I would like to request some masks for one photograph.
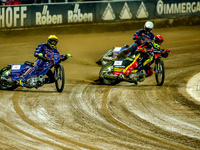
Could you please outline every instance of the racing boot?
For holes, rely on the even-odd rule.
[[[18,82],[20,86],[24,87],[25,80],[23,78],[19,78]]]
[[[45,84],[54,83],[55,81],[55,79],[53,78],[45,78]]]
[[[146,77],[148,77],[153,75],[153,71],[152,68],[149,67],[146,71]]]
[[[146,71],[144,69],[139,72],[139,77],[138,81],[141,82],[145,80],[146,75]]]
[[[145,76],[140,76],[138,81],[141,82],[145,80]]]
[[[128,78],[127,79],[128,82],[133,83],[136,85],[138,84],[137,81],[137,76],[134,74],[129,74]]]

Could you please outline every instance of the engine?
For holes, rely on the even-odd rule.
[[[133,74],[131,73],[129,76],[130,79],[133,80],[141,82],[142,81],[145,79],[144,77],[146,74],[145,70],[141,70]]]
[[[28,79],[26,85],[28,87],[33,88],[31,87],[36,87],[36,88],[41,86],[44,85],[45,81],[45,79],[44,75],[41,75],[36,77],[30,78]]]

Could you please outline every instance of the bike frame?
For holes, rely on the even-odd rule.
[[[33,66],[31,63],[26,61],[24,64],[12,64],[11,69],[11,79],[17,80],[17,78],[18,80],[20,76],[30,68],[34,67]],[[53,54],[48,55],[47,53],[47,57],[49,57],[51,62],[52,62],[52,64],[51,68],[56,65],[56,64],[60,62],[60,59],[64,58],[64,55],[56,54],[51,55]],[[48,69],[44,70],[44,67],[40,67],[42,68],[39,68],[39,70],[33,73],[32,73],[30,77],[33,77],[41,75],[46,75],[46,73],[51,69]]]

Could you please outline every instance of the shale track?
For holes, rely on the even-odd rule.
[[[166,76],[164,85],[160,87],[156,86],[154,75],[136,86],[133,84],[123,82],[116,86],[110,86],[98,85],[93,82],[97,77],[101,67],[95,63],[98,59],[105,51],[114,46],[120,46],[133,43],[132,36],[137,30],[109,32],[100,32],[78,33],[70,34],[60,30],[54,30],[44,34],[42,31],[36,34],[31,32],[24,34],[17,30],[14,34],[6,35],[0,37],[1,43],[0,60],[1,59],[0,67],[2,68],[8,64],[16,63],[22,63],[27,60],[35,62],[33,54],[36,46],[40,43],[45,42],[48,34],[55,34],[59,37],[58,50],[63,54],[70,53],[73,57],[63,63],[66,75],[66,82],[64,91],[61,93],[56,92],[55,84],[46,85],[38,89],[17,88],[15,91],[0,91],[0,149],[18,149],[22,150],[31,149],[59,150],[64,149],[80,150],[85,149],[98,150],[127,150],[131,149],[158,150],[173,150],[177,149],[190,150],[195,150],[200,149],[200,103],[190,96],[186,91],[186,87],[188,80],[200,71],[200,26],[178,26],[180,27],[158,28],[155,27],[153,31],[155,35],[160,33],[164,38],[164,42],[161,48],[170,49],[171,53],[168,58],[164,59],[166,71]]]

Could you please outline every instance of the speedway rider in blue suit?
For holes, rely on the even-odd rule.
[[[136,32],[133,37],[133,40],[137,40],[134,43],[127,48],[123,50],[123,51],[118,54],[116,59],[119,59],[125,56],[130,52],[131,52],[131,54],[135,53],[136,50],[139,45],[143,44],[144,42],[149,41],[149,42],[153,41],[154,37],[155,37],[153,33],[151,32],[154,26],[153,22],[149,21],[147,21],[144,26],[144,29],[141,29]],[[141,42],[142,40],[142,43]]]
[[[19,84],[22,86],[24,86],[24,84],[30,76],[31,74],[37,72],[42,66],[43,70],[41,71],[44,71],[51,68],[53,64],[49,57],[47,57],[47,54],[51,54],[54,53],[59,54],[58,50],[57,50],[56,46],[59,40],[55,35],[51,35],[47,38],[47,42],[45,43],[39,44],[36,49],[34,53],[34,56],[38,58],[37,59],[34,64],[32,68],[28,69],[21,77],[20,75]],[[46,75],[50,78],[46,78],[45,81],[46,83],[50,83],[54,82],[54,76],[52,71],[50,70],[49,70]],[[67,58],[66,56],[65,59]]]

